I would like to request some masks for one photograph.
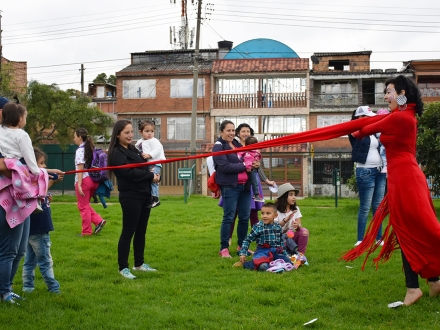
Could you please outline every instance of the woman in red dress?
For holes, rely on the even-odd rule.
[[[381,132],[381,141],[387,150],[388,170],[388,200],[383,205],[384,209],[388,208],[390,214],[388,227],[384,235],[385,244],[379,256],[375,261],[388,259],[392,251],[400,246],[406,281],[407,291],[403,304],[411,305],[421,298],[423,294],[419,287],[418,275],[427,279],[430,287],[430,296],[437,296],[440,292],[440,254],[439,250],[440,238],[440,224],[436,217],[435,211],[424,174],[419,167],[416,158],[416,145],[417,125],[416,114],[421,116],[423,112],[423,104],[419,90],[413,81],[403,76],[399,76],[386,81],[385,99],[389,104],[391,112],[376,122],[365,126],[359,131],[353,134],[357,139],[376,133]],[[374,231],[370,230],[370,240],[358,248],[357,252],[366,251],[374,240]],[[377,221],[381,221],[381,215],[377,215]],[[386,209],[382,214],[382,218],[386,213]]]

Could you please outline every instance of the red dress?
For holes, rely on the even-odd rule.
[[[415,104],[408,104],[407,109],[403,111],[397,109],[377,122],[367,125],[360,130],[357,137],[361,138],[379,132],[381,133],[380,140],[385,147],[388,166],[388,193],[389,225],[393,228],[399,244],[414,271],[424,278],[440,276],[440,224],[436,217],[435,211],[424,174],[419,167],[416,158],[416,147],[417,121],[415,117]],[[386,250],[386,243],[382,251]],[[384,242],[390,244],[393,242]]]

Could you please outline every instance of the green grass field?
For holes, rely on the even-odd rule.
[[[55,231],[51,234],[55,276],[61,284],[62,293],[58,295],[49,294],[38,270],[35,289],[19,306],[0,304],[0,329],[303,329],[440,329],[440,298],[428,298],[428,287],[424,280],[419,281],[425,296],[413,306],[389,309],[387,304],[404,298],[405,288],[400,253],[395,253],[391,259],[376,270],[369,261],[364,272],[360,269],[363,259],[347,264],[338,260],[342,253],[352,247],[356,240],[356,221],[358,201],[354,199],[341,199],[335,209],[334,198],[306,199],[298,201],[303,217],[303,225],[310,230],[310,238],[307,254],[309,265],[285,274],[255,272],[232,268],[238,257],[223,260],[218,256],[219,244],[219,229],[223,211],[211,197],[191,196],[186,205],[180,197],[162,197],[160,207],[153,209],[147,234],[146,262],[159,270],[155,273],[137,274],[137,280],[127,280],[118,274],[117,255],[117,244],[121,228],[121,210],[116,198],[111,199],[112,204],[105,210],[98,204],[93,206],[108,222],[101,233],[92,237],[80,237],[80,217],[72,196],[56,196],[52,206]],[[21,266],[14,283],[14,291],[22,293]],[[302,324],[315,318],[319,319],[306,327]],[[231,252],[235,251],[236,241],[234,236]],[[435,201],[436,206],[440,211],[440,201]],[[134,261],[130,254],[130,267]]]

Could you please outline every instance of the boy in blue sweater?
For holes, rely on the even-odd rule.
[[[50,248],[51,244],[50,239],[49,232],[54,230],[51,216],[50,203],[52,197],[49,192],[41,204],[44,212],[38,213],[32,213],[30,217],[30,228],[28,244],[25,256],[22,275],[23,279],[23,292],[32,292],[34,289],[35,267],[38,265],[43,278],[48,288],[48,292],[56,293],[60,293],[60,285],[54,276],[53,265],[53,261],[50,252]],[[36,157],[38,167],[42,168],[46,168],[45,160],[47,155],[39,149],[34,148],[34,152]],[[48,189],[54,184],[62,180],[64,176],[60,175],[55,179],[49,181]]]

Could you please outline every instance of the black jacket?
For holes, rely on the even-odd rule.
[[[238,173],[246,171],[245,165],[243,163],[238,157],[236,153],[231,153],[233,154],[229,154],[218,156],[213,156],[213,160],[216,168],[216,183],[219,185],[231,185],[235,186],[238,182]],[[214,145],[212,149],[213,152],[232,149],[229,144],[220,137]],[[234,139],[232,142],[236,148],[243,146]]]
[[[149,170],[147,165],[142,167],[118,169],[112,170],[117,179],[118,191],[124,196],[143,199],[144,198],[151,195],[151,184],[155,174]],[[138,163],[145,163],[146,161],[142,157],[139,151],[134,146],[130,145],[128,149],[116,144],[109,153],[109,159],[111,166],[115,166]]]

